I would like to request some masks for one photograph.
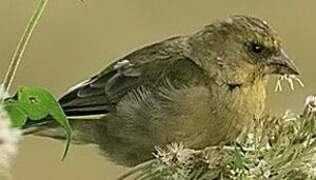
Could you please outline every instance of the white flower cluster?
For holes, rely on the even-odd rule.
[[[11,122],[8,115],[1,105],[0,106],[0,179],[8,179],[10,176],[9,170],[10,170],[12,162],[14,159],[17,153],[17,146],[22,137],[22,134],[20,130],[11,127]],[[7,95],[0,89],[0,97],[3,97]]]
[[[305,102],[305,106],[307,106],[312,112],[316,112],[316,95],[311,95],[307,97]]]

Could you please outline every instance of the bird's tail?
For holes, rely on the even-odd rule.
[[[105,129],[107,119],[110,117],[106,115],[101,116],[103,117],[87,117],[83,116],[73,117],[68,117],[72,130],[72,143],[78,144],[82,144],[95,143],[96,141],[96,130],[103,126]],[[54,120],[48,117],[42,121],[26,125],[23,130],[23,135],[32,135],[51,138],[59,140],[65,140],[66,136],[65,132],[61,126]]]

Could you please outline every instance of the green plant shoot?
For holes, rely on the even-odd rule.
[[[233,158],[232,162],[234,167],[236,168],[234,169],[243,170],[247,169],[247,165],[246,160],[244,156],[240,150],[239,151],[236,147],[235,150],[232,157],[233,157]]]
[[[72,130],[69,122],[58,102],[49,92],[41,88],[35,87],[22,87],[17,91],[16,95],[11,98],[6,99],[4,103],[4,107],[8,113],[12,121],[13,127],[23,128],[26,123],[30,121],[42,121],[49,117],[49,120],[54,120],[64,129],[67,139],[65,150],[63,155],[62,160],[66,157],[70,144],[72,136]]]

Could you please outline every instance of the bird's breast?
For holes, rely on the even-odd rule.
[[[255,117],[260,117],[264,109],[264,105],[266,94],[265,85],[266,87],[266,80],[257,80],[253,84],[246,86],[242,85],[233,89],[228,86],[215,86],[211,87],[212,96],[210,96],[211,100],[209,101],[214,102],[214,106],[210,107],[211,111],[213,112],[210,117],[210,125],[209,130],[213,132],[212,136],[215,132],[218,138],[222,141],[229,141],[237,137],[241,131],[245,128],[249,127],[252,123]],[[215,124],[216,128],[213,128]]]

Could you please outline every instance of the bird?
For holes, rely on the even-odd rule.
[[[119,165],[131,167],[153,158],[155,147],[162,146],[175,142],[180,142],[186,147],[194,149],[202,149],[207,147],[232,143],[241,132],[251,126],[255,118],[263,113],[266,96],[266,88],[269,77],[273,75],[299,75],[298,68],[285,52],[280,37],[265,20],[256,17],[245,15],[233,15],[225,19],[216,21],[188,35],[178,35],[143,47],[120,58],[108,66],[101,72],[69,89],[59,100],[60,104],[70,121],[73,131],[73,142],[80,144],[94,144],[99,148],[102,155]],[[65,139],[63,132],[54,121],[49,121],[39,126],[43,129],[33,134],[58,139]]]

